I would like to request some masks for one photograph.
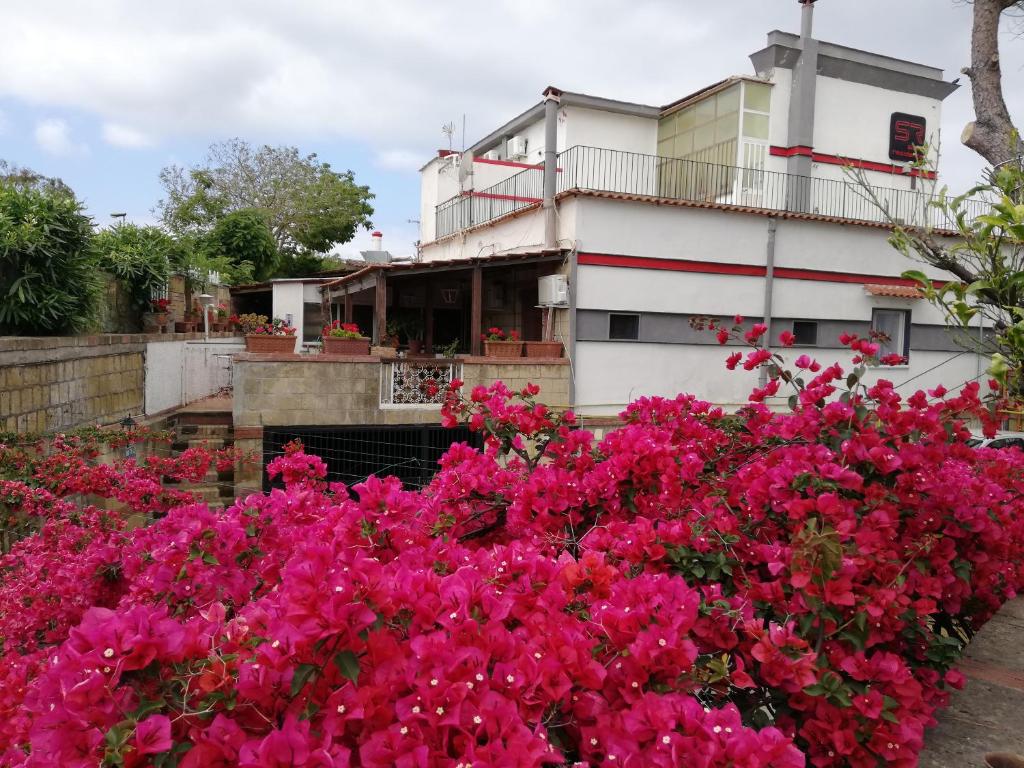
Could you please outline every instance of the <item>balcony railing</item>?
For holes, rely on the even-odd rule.
[[[906,225],[953,229],[954,223],[947,214],[932,204],[939,196],[923,191],[862,185],[853,181],[827,179],[584,146],[573,146],[558,155],[557,191],[562,192],[574,189],[735,206],[772,211],[798,212],[851,220],[885,223],[893,220]],[[487,189],[465,193],[436,207],[436,237],[443,237],[540,202],[543,192],[543,172],[531,167]],[[963,204],[968,220],[987,212],[991,204],[982,199],[970,199]]]
[[[854,220],[884,223],[893,220],[906,225],[952,228],[953,223],[944,212],[932,205],[939,197],[928,192],[860,184],[853,181],[835,180],[598,148],[575,146],[559,154],[558,191],[576,189],[737,206],[776,211],[798,212]],[[965,201],[968,219],[984,214],[990,205],[981,199]]]
[[[543,173],[540,167],[525,169],[498,183],[482,190],[471,190],[436,206],[435,237],[440,238],[495,219],[526,207],[540,203],[543,195]]]

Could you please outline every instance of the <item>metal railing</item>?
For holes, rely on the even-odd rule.
[[[540,202],[543,194],[543,171],[539,168],[529,168],[521,171],[500,182],[482,190],[473,190],[452,198],[435,207],[435,237],[440,238],[492,220]]]
[[[562,192],[574,189],[737,206],[765,210],[807,213],[851,220],[887,223],[891,220],[906,225],[954,229],[954,223],[946,213],[932,204],[937,199],[928,180],[917,179],[926,190],[900,189],[840,180],[798,175],[585,146],[574,146],[558,154],[557,191]],[[487,189],[470,191],[436,206],[435,236],[440,238],[538,203],[543,196],[543,171],[530,167]],[[991,203],[980,198],[963,202],[969,220],[988,212]]]
[[[952,228],[953,223],[944,212],[932,204],[939,197],[927,191],[861,185],[857,182],[794,175],[752,168],[744,168],[583,146],[575,146],[559,154],[558,191],[576,189],[729,205],[769,210],[807,213],[844,219],[885,223],[891,220],[908,225]],[[989,202],[978,199],[965,201],[969,219],[989,210]],[[928,181],[919,179],[917,183],[928,185]]]
[[[453,380],[461,378],[461,364],[452,362],[410,361],[382,361],[381,369],[380,405],[389,407],[402,406],[436,406],[443,404],[445,392]]]

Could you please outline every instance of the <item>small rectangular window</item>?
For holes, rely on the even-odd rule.
[[[814,321],[793,321],[793,334],[795,338],[794,345],[813,346],[817,345],[818,322]]]
[[[637,340],[639,337],[639,315],[635,314],[619,314],[611,313],[609,316],[609,339],[614,340]]]
[[[880,346],[879,356],[883,357],[891,354],[897,354],[909,359],[910,343],[910,311],[893,309],[873,309],[871,328],[876,341]]]

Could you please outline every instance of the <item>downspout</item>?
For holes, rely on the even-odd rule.
[[[569,255],[569,278],[568,282],[569,306],[568,331],[569,362],[570,366],[568,394],[569,406],[574,408],[576,404],[576,382],[575,377],[577,325],[578,251],[574,246]]]
[[[763,323],[766,327],[763,346],[766,350],[771,348],[772,342],[773,283],[774,275],[775,251],[777,223],[777,219],[773,216],[768,218],[768,233],[766,249],[766,271],[764,297]],[[759,386],[763,387],[767,382],[767,366],[760,366]]]
[[[545,145],[543,171],[543,199],[542,206],[544,214],[544,251],[555,251],[557,244],[557,225],[555,205],[557,162],[557,115],[561,92],[550,85],[544,92]]]

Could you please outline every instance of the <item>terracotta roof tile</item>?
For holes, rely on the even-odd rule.
[[[867,293],[876,296],[911,299],[918,299],[923,298],[923,295],[917,286],[907,285],[869,284],[865,284],[864,288]]]

